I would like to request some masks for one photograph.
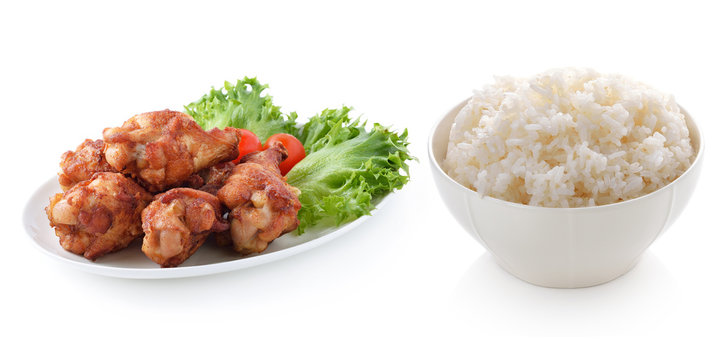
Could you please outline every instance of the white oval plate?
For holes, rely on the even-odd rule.
[[[55,176],[37,189],[28,202],[24,210],[23,219],[25,229],[40,250],[55,259],[81,270],[101,275],[124,278],[151,279],[191,277],[224,272],[256,266],[291,256],[316,247],[342,235],[366,221],[371,216],[363,216],[351,222],[336,228],[322,228],[316,227],[309,229],[302,235],[298,235],[294,232],[286,234],[272,242],[263,253],[241,257],[229,248],[219,247],[208,241],[194,254],[177,268],[161,268],[141,252],[141,240],[134,241],[126,249],[103,256],[94,262],[64,250],[60,245],[58,239],[50,225],[44,210],[51,196],[61,191]],[[380,208],[388,197],[388,194],[377,203],[375,207]],[[376,208],[370,214],[376,213]]]

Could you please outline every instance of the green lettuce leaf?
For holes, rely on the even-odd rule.
[[[278,133],[286,133],[293,134],[297,132],[295,120],[298,115],[294,112],[286,116],[280,111],[280,107],[273,104],[271,96],[261,94],[269,86],[261,84],[256,78],[245,77],[244,80],[239,80],[234,84],[225,81],[223,88],[217,89],[212,88],[209,94],[204,95],[197,101],[185,106],[186,113],[192,116],[203,129],[208,130],[216,127],[220,128],[231,127],[247,129],[256,134],[263,144],[269,136]]]
[[[310,119],[300,130],[298,137],[304,145],[307,155],[302,161],[295,165],[287,175],[288,182],[302,191],[299,197],[302,207],[298,214],[300,222],[297,233],[302,233],[311,226],[321,224],[328,226],[336,226],[368,214],[375,207],[373,203],[377,198],[403,186],[409,179],[407,160],[413,159],[408,150],[407,129],[399,134],[377,123],[367,131],[365,122],[361,123],[360,119],[349,119],[350,108],[345,107],[335,110],[327,109]]]

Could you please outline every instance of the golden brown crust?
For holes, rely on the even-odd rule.
[[[232,243],[236,251],[242,253],[261,252],[277,237],[296,228],[298,224],[297,213],[301,206],[298,198],[299,190],[287,184],[278,167],[287,156],[286,148],[278,141],[268,149],[247,155],[238,166],[230,161],[238,154],[238,132],[232,129],[204,131],[190,116],[179,112],[166,110],[135,115],[120,127],[104,129],[103,140],[86,140],[74,151],[66,152],[62,157],[59,181],[66,192],[54,195],[45,210],[63,248],[92,260],[125,247],[145,233],[142,250],[148,257],[163,267],[178,266],[191,256],[213,233],[220,243]],[[228,208],[232,209],[229,214],[232,225],[223,217]]]
[[[204,242],[210,233],[223,231],[227,230],[229,226],[222,216],[222,207],[217,197],[206,192],[189,188],[175,188],[156,196],[154,201],[145,208],[142,214],[143,229],[145,234],[142,250],[149,258],[164,267],[174,267],[179,265],[191,256]]]
[[[275,141],[264,151],[254,152],[247,154],[240,159],[240,163],[256,163],[268,167],[272,170],[276,170],[280,174],[279,164],[288,158],[288,151],[280,141]]]
[[[200,177],[203,179],[204,183],[199,189],[214,195],[216,195],[219,190],[232,173],[236,165],[234,162],[224,162],[204,170],[199,173]]]
[[[264,251],[270,242],[284,233],[294,230],[298,225],[297,213],[301,206],[298,198],[299,190],[286,183],[278,168],[279,163],[286,155],[285,149],[282,145],[271,147],[267,150],[242,158],[248,161],[237,165],[223,186],[217,193],[218,198],[231,210],[228,217],[230,221],[230,236],[235,250],[244,254]],[[224,237],[218,237],[218,241],[224,241]]]
[[[121,127],[104,129],[103,136],[106,143],[105,157],[109,164],[117,170],[132,175],[151,192],[159,192],[180,185],[196,172],[223,161],[229,161],[238,156],[238,138],[236,132],[216,129],[206,132],[188,115],[177,111],[164,110],[135,115],[124,123]]]
[[[62,155],[60,164],[61,170],[58,174],[58,179],[63,191],[66,191],[79,182],[90,179],[96,172],[117,172],[106,160],[103,152],[105,144],[103,140],[94,140],[86,139],[83,143],[78,146],[75,151],[67,151]]]
[[[49,206],[45,208],[50,224],[54,228],[62,247],[67,250],[93,260],[108,253],[122,249],[142,234],[141,221],[141,212],[152,199],[152,195],[132,180],[118,173],[100,172],[93,175],[90,179],[77,183],[66,192],[57,194],[51,197]]]

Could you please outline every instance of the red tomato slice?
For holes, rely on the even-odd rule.
[[[240,141],[238,146],[239,154],[237,158],[232,162],[238,163],[243,156],[253,152],[261,151],[263,149],[260,141],[256,135],[252,132],[248,130],[244,129],[234,129],[237,131]]]
[[[288,152],[288,157],[279,166],[282,175],[286,175],[295,165],[305,157],[305,151],[303,145],[297,138],[292,135],[283,133],[279,133],[271,136],[267,139],[263,147],[263,150],[269,148],[273,142],[277,141],[281,142]]]

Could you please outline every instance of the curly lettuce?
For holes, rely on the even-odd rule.
[[[216,127],[220,128],[231,127],[247,129],[256,134],[262,143],[270,136],[277,133],[286,133],[293,134],[297,133],[296,122],[297,114],[293,112],[286,116],[280,111],[280,107],[273,104],[271,96],[262,94],[268,86],[260,83],[256,78],[245,77],[244,80],[239,80],[234,84],[226,81],[221,89],[213,89],[197,101],[185,106],[185,112],[194,118],[203,129],[208,130]]]
[[[365,122],[349,117],[350,108],[344,107],[340,109],[326,109],[303,125],[297,135],[303,144],[307,154],[303,160],[294,166],[287,176],[288,182],[302,191],[299,197],[302,207],[298,214],[300,222],[297,233],[302,233],[308,228],[315,225],[336,226],[371,213],[376,199],[396,189],[401,189],[409,180],[409,169],[406,161],[413,159],[408,150],[407,129],[399,134],[377,123],[367,130]]]
[[[297,114],[293,112],[288,115],[282,113],[279,106],[274,106],[271,96],[262,94],[269,87],[259,83],[257,78],[245,78],[234,83],[226,82],[221,89],[213,89],[197,101],[185,106],[186,111],[205,129],[232,127],[248,129],[257,135],[262,142],[275,133],[287,133],[296,136],[304,146],[307,156],[292,168],[287,175],[288,182],[302,191],[299,197],[302,207],[298,214],[299,221],[298,234],[313,226],[337,226],[368,214],[375,208],[376,200],[396,189],[401,189],[409,180],[409,169],[406,161],[413,159],[408,150],[407,130],[397,133],[377,123],[370,127],[359,119],[351,119],[349,115],[351,108],[327,109],[300,125],[296,125]]]

